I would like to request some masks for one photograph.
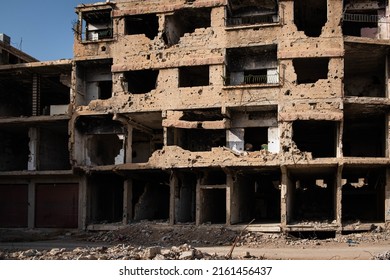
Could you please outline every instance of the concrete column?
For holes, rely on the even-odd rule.
[[[280,204],[281,210],[281,225],[282,229],[286,227],[288,219],[289,219],[288,206],[288,193],[289,195],[288,188],[288,183],[289,179],[288,178],[287,167],[285,166],[281,166],[281,206]]]
[[[390,228],[390,168],[387,168],[386,171],[386,176],[385,195],[385,217],[386,227],[389,228]]]
[[[268,151],[272,153],[279,153],[280,151],[280,138],[279,127],[269,127],[268,130]]]
[[[77,103],[76,96],[77,92],[76,87],[76,83],[77,79],[76,70],[77,69],[76,64],[75,62],[72,62],[71,82],[70,93],[70,104],[72,105],[72,109],[68,111],[68,114],[71,114],[75,109],[76,101]]]
[[[175,214],[176,210],[176,194],[178,190],[179,186],[178,185],[178,179],[177,175],[173,170],[170,179],[170,201],[169,218],[169,222],[172,226],[173,225],[175,224],[176,216]]]
[[[224,7],[223,6],[221,7],[214,7],[211,11],[211,27],[215,28],[218,27],[224,27],[225,25],[226,12]]]
[[[88,211],[88,194],[87,178],[88,177],[84,176],[80,179],[79,184],[79,206],[78,225],[79,229],[84,230],[85,230],[87,226]]]
[[[385,11],[378,10],[378,15],[380,18],[378,24],[379,38],[377,39],[381,39],[384,40],[389,39],[389,34],[390,32],[388,23],[388,19],[390,15],[390,10],[388,5],[385,10]]]
[[[132,197],[133,191],[133,181],[132,179],[128,179],[124,181],[124,185],[123,202],[123,224],[126,225],[132,220],[133,214],[133,208],[132,201],[133,195]]]
[[[226,130],[226,140],[228,148],[240,151],[243,151],[244,149],[244,136],[245,130],[242,128],[232,128],[228,130]]]
[[[390,62],[389,57],[387,54],[385,58],[386,59],[385,64],[385,95],[388,99],[390,97],[389,93],[390,85],[389,73],[390,67]]]
[[[168,129],[167,127],[163,127],[163,144],[164,146],[168,146]]]
[[[132,163],[132,147],[133,131],[133,127],[129,125],[127,125],[127,129],[126,146],[125,163]]]
[[[238,174],[227,174],[227,187],[228,191],[226,195],[230,197],[229,203],[230,209],[228,218],[229,224],[241,222],[240,217],[240,206],[239,193],[240,189],[239,179],[234,177]]]
[[[231,214],[232,216],[232,211],[234,211],[234,207],[237,207],[237,205],[235,205],[234,200],[232,196],[235,195],[234,186],[235,188],[234,184],[233,175],[231,174],[227,174],[226,187],[226,225],[231,225],[232,219]]]
[[[28,185],[28,228],[32,229],[33,228],[35,227],[35,182],[30,182]]]
[[[341,233],[342,227],[342,179],[343,164],[339,164],[337,169],[335,189],[335,210],[336,222],[339,228],[339,233]]]
[[[196,225],[200,225],[200,221],[202,220],[202,213],[201,208],[203,201],[203,199],[201,191],[201,186],[200,184],[201,180],[202,179],[198,178],[196,188],[196,216],[195,221],[196,219]]]
[[[390,137],[390,131],[389,133],[390,125],[390,114],[387,114],[385,118],[385,151],[385,157],[389,157],[390,155],[389,149]]]
[[[39,129],[34,127],[30,127],[29,130],[28,134],[29,138],[29,148],[30,152],[27,169],[33,171],[38,169],[38,156],[39,150],[38,152],[39,146],[38,142],[39,140]]]
[[[342,158],[343,156],[343,152],[342,148],[343,148],[342,142],[343,138],[343,133],[344,121],[342,120],[338,123],[337,127],[336,136],[335,142],[336,140],[336,157],[338,158]]]

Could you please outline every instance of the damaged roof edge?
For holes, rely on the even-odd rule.
[[[6,50],[12,54],[20,58],[29,62],[38,62],[39,60],[20,50],[16,48],[1,41],[0,42],[0,48],[2,48]]]
[[[73,60],[71,59],[63,59],[59,60],[47,61],[40,62],[42,61],[24,63],[14,64],[0,65],[0,71],[19,70],[25,69],[28,68],[33,68],[37,69],[41,68],[57,66],[67,66],[71,67],[72,65]]]
[[[116,5],[116,2],[114,1],[108,1],[104,2],[100,2],[88,4],[80,4],[75,7],[76,13],[79,11],[86,12],[90,11],[94,11],[96,9],[100,9],[103,7],[107,8],[111,8]]]

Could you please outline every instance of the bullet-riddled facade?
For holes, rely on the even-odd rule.
[[[337,232],[372,229],[372,225],[386,226],[390,220],[389,123],[389,7],[387,1],[293,0],[174,0],[136,1],[128,0],[81,5],[76,8],[78,20],[74,27],[74,60],[0,66],[1,78],[25,74],[25,89],[20,96],[1,94],[4,102],[18,102],[19,98],[31,98],[31,105],[20,113],[4,113],[0,123],[3,159],[0,163],[0,189],[7,195],[24,184],[26,200],[35,207],[27,209],[27,227],[70,227],[104,229],[143,220],[163,221],[169,223],[244,225],[254,220],[250,229],[265,231],[318,231]],[[15,135],[24,135],[23,158],[11,157]],[[73,218],[71,225],[62,224],[66,215]],[[64,208],[50,212],[50,204]],[[3,93],[9,88],[1,83]]]

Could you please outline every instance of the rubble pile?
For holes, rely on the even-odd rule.
[[[216,254],[214,250],[209,250],[204,247],[232,246],[248,248],[298,248],[303,249],[324,246],[343,248],[377,244],[388,244],[390,237],[390,231],[377,227],[371,231],[347,233],[331,237],[323,232],[298,233],[269,233],[232,230],[223,226],[195,225],[187,224],[171,226],[167,223],[151,222],[145,221],[129,225],[121,229],[110,231],[60,232],[55,237],[53,233],[41,234],[43,240],[55,238],[56,242],[63,242],[65,248],[35,249],[17,249],[17,240],[6,238],[2,241],[16,242],[6,249],[0,250],[0,259],[43,260],[199,260],[221,260],[228,259],[227,255]],[[234,259],[264,259],[264,255],[259,257],[253,256],[247,251],[240,249],[240,255],[234,254]],[[35,240],[37,232],[26,231],[19,237],[28,240]],[[372,257],[373,259],[384,260],[390,259],[390,251]],[[72,248],[64,244],[75,244],[71,242],[77,242]],[[240,236],[239,240],[235,243],[237,236]],[[11,231],[7,234],[11,237]],[[28,234],[32,234],[31,238]]]
[[[166,249],[158,246],[146,247],[133,247],[129,245],[119,244],[119,245],[108,247],[90,247],[84,248],[78,247],[72,250],[68,250],[64,248],[54,248],[50,250],[39,250],[31,249],[23,251],[11,250],[0,251],[0,260],[224,260],[228,259],[225,255],[211,254],[201,251],[187,244],[171,247]],[[251,255],[248,252],[243,256],[236,259],[263,259],[263,257],[256,257]]]
[[[192,225],[176,226],[173,227],[166,224],[161,225],[161,224],[150,222],[141,222],[132,224],[125,228],[119,230],[90,233],[86,240],[93,242],[103,242],[112,244],[123,243],[139,246],[171,246],[183,244],[190,244],[194,246],[225,245],[231,245],[238,233],[223,226],[219,227],[196,226]]]
[[[390,260],[390,251],[388,251],[377,255],[372,258],[374,260]]]
[[[299,238],[291,235],[280,233],[269,233],[247,232],[244,233],[237,244],[237,247],[241,246],[256,247],[263,246],[261,247],[282,246],[296,246],[300,247],[302,246],[311,247],[335,243],[344,243],[350,246],[360,244],[373,244],[390,240],[390,231],[382,230],[377,229],[377,230],[358,233],[343,234],[332,238],[324,238],[317,237],[315,233],[312,234],[310,238]]]

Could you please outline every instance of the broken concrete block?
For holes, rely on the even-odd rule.
[[[194,254],[194,250],[193,249],[189,251],[185,251],[181,253],[179,259],[182,260],[189,260],[193,258]]]
[[[146,259],[153,259],[156,255],[161,253],[161,247],[159,247],[155,246],[157,247],[152,247],[146,248],[146,249],[143,256]]]

